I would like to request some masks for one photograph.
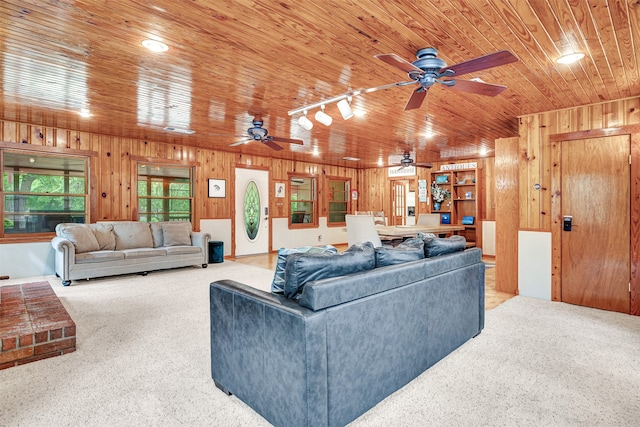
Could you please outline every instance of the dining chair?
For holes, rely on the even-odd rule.
[[[440,224],[440,214],[426,214],[420,213],[422,214],[419,214],[417,225],[430,226],[439,226]]]
[[[386,215],[385,217],[384,211],[373,211],[373,213],[374,221],[375,225],[383,225],[383,226],[387,225]]]
[[[381,247],[382,243],[379,236],[375,225],[373,216],[369,215],[346,215],[345,218],[346,222],[348,245],[351,246],[354,244],[370,241],[374,247]]]

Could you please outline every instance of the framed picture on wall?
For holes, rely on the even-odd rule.
[[[208,179],[208,198],[226,198],[226,180],[222,179]]]
[[[275,197],[278,198],[284,198],[285,196],[285,185],[286,184],[277,182],[276,184],[275,182]]]

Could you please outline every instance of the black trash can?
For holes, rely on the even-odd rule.
[[[222,263],[224,259],[224,245],[222,241],[210,241],[208,245],[209,245],[209,258],[208,263]]]

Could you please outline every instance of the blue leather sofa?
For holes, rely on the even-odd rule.
[[[481,331],[484,326],[484,266],[479,248],[463,251],[307,283],[298,301],[261,291],[234,281],[224,280],[210,283],[211,320],[211,355],[212,377],[218,387],[228,394],[234,394],[275,426],[342,426],[352,421],[392,393],[402,387]]]

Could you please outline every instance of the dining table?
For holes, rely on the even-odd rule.
[[[443,237],[450,233],[456,233],[465,229],[465,226],[461,225],[407,225],[385,226],[376,226],[378,234],[381,238],[385,237],[390,238],[407,238],[416,237],[420,233],[432,233],[437,235]]]

